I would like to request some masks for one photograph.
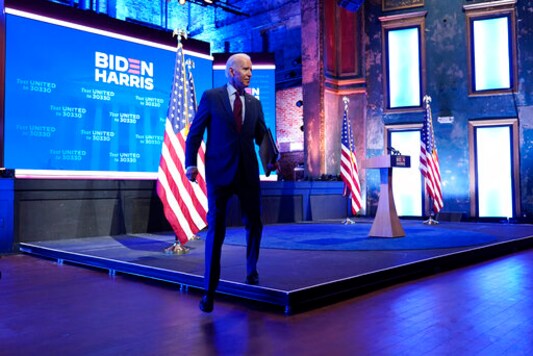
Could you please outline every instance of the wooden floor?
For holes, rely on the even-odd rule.
[[[490,261],[401,284],[329,306],[290,316],[265,308],[265,304],[252,304],[241,299],[218,298],[213,314],[204,314],[198,310],[199,295],[195,290],[181,291],[174,285],[121,275],[109,276],[101,271],[73,265],[59,265],[53,261],[26,255],[0,256],[0,355],[335,355],[533,355],[533,250],[527,250]]]

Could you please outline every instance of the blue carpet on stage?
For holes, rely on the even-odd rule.
[[[405,236],[396,238],[385,238],[367,237],[371,227],[371,223],[359,223],[348,225],[340,223],[309,223],[274,225],[266,225],[263,231],[262,248],[297,250],[366,251],[391,250],[413,250],[451,248],[489,244],[497,241],[496,237],[485,233],[458,229],[447,229],[441,225],[425,225],[421,222],[404,224]],[[225,244],[234,245],[245,245],[245,230],[241,227],[227,228]],[[201,238],[205,238],[206,231],[198,233]]]

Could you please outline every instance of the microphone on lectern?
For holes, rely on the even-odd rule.
[[[389,146],[388,148],[387,146],[387,151],[392,155],[401,155],[400,151],[397,150],[391,146]]]

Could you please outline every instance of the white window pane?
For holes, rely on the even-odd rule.
[[[422,216],[422,183],[419,168],[420,142],[420,130],[413,131],[395,131],[391,132],[391,146],[400,151],[402,155],[406,155],[410,156],[411,164],[411,168],[393,168],[393,194],[398,216]]]
[[[512,183],[510,126],[502,127],[480,127],[476,129],[476,150],[477,178],[479,213],[479,217],[513,217],[512,204]]]
[[[406,28],[408,29],[392,30],[388,32],[388,46],[389,92],[390,108],[394,108],[416,106],[420,106],[420,74],[419,51],[419,28]]]
[[[508,18],[506,17],[477,20],[473,22],[474,57],[475,87],[476,91],[500,89],[506,89],[511,87],[509,48]]]

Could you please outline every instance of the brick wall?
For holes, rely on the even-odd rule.
[[[303,124],[303,106],[299,107],[295,104],[302,99],[302,90],[300,86],[293,88],[281,89],[276,92],[276,126],[277,138],[281,153],[280,168],[280,176],[285,180],[294,180],[294,168],[304,162],[303,144],[304,136],[301,128]]]
[[[302,107],[299,107],[295,104],[302,99],[302,92],[301,87],[278,90],[276,93],[276,127],[277,137],[281,152],[285,152],[303,150],[303,133],[301,129],[303,122],[303,112]]]

